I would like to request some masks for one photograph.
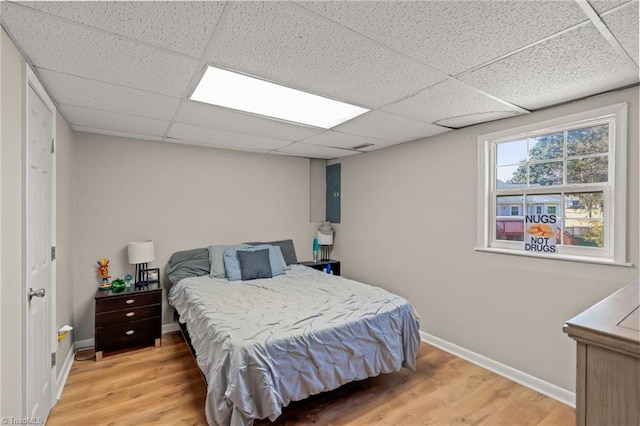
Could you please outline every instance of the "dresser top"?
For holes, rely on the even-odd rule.
[[[640,353],[640,297],[639,282],[636,280],[628,285],[569,320],[563,330],[572,337],[578,340],[585,340],[603,345],[608,345],[615,341],[619,342],[627,349],[634,353]]]

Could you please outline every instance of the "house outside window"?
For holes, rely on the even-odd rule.
[[[607,107],[510,130],[479,136],[479,162],[478,249],[518,254],[601,262],[624,263],[626,259],[625,247],[626,189],[626,103]],[[524,249],[525,232],[523,211],[530,215],[552,214],[557,216],[557,254],[528,253]]]

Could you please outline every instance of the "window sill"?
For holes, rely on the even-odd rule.
[[[552,255],[540,255],[519,251],[497,248],[491,248],[475,247],[474,251],[511,255],[543,259],[554,260],[559,260],[606,265],[626,267],[633,267],[634,265],[628,262],[618,262],[613,260],[601,258],[590,258],[578,256],[565,255],[559,254],[551,256]]]

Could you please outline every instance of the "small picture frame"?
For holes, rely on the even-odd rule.
[[[157,283],[159,282],[160,273],[159,272],[159,268],[153,268],[151,269],[147,269],[142,271],[142,280],[144,284],[148,284]]]

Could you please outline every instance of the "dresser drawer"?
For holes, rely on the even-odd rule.
[[[96,301],[96,314],[119,310],[123,310],[148,305],[161,304],[162,294],[160,290],[156,291],[110,297],[103,300],[98,298]]]
[[[131,346],[140,346],[148,344],[153,344],[154,340],[161,337],[161,324],[159,316],[145,320],[96,328],[96,351],[104,351],[115,350]]]
[[[161,314],[161,304],[155,304],[157,305],[146,306],[102,313],[96,314],[95,321],[95,327],[102,327],[142,320],[154,317],[159,317]]]

